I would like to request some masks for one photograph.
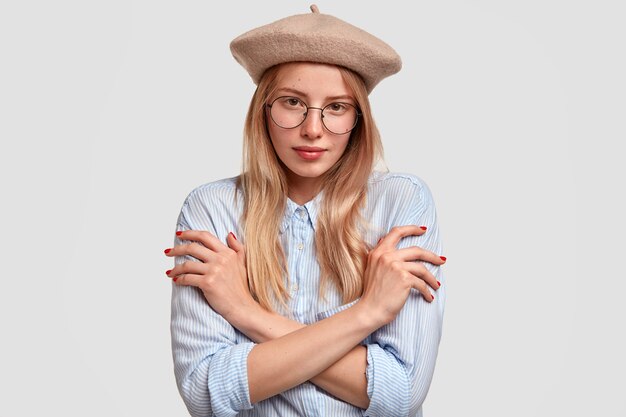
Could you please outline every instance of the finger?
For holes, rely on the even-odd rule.
[[[425,283],[435,290],[439,289],[440,285],[438,281],[432,273],[426,268],[424,264],[415,262],[408,262],[404,264],[406,268],[406,270],[419,279],[423,280]]]
[[[227,243],[230,248],[235,251],[240,259],[243,262],[244,266],[246,261],[245,254],[245,246],[239,241],[237,239],[233,232],[229,232],[229,234],[227,237]]]
[[[229,232],[228,236],[227,237],[227,243],[229,247],[239,253],[239,252],[244,250],[244,245],[240,242],[237,239],[233,232]]]
[[[442,265],[445,261],[445,257],[441,257],[432,252],[416,246],[411,246],[413,247],[404,248],[396,250],[395,253],[398,260],[407,261],[419,260],[430,263],[437,266]]]
[[[430,291],[424,281],[416,277],[413,277],[412,288],[413,288],[420,292],[420,293],[426,301],[430,302],[434,301],[434,297],[430,292]]]
[[[203,275],[207,272],[207,268],[206,264],[192,261],[188,261],[183,263],[176,266],[170,270],[166,271],[166,275],[171,278],[188,273],[193,274]]]
[[[216,255],[213,251],[206,247],[196,242],[193,242],[188,244],[183,244],[177,245],[170,249],[166,250],[166,256],[182,256],[189,255],[197,259],[202,262],[209,262]]]
[[[184,240],[196,241],[202,243],[206,247],[216,252],[225,251],[223,250],[229,249],[219,239],[208,231],[200,230],[186,230],[184,231],[177,231],[176,235],[179,239]]]
[[[381,239],[378,246],[390,248],[395,248],[398,244],[401,239],[407,236],[416,235],[418,236],[424,234],[426,231],[426,226],[408,225],[404,226],[396,226],[392,228],[388,234]]]
[[[174,277],[173,281],[178,285],[189,286],[194,286],[200,288],[203,281],[203,276],[194,274],[183,274],[177,277]]]

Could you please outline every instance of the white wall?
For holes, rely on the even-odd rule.
[[[382,132],[389,169],[417,174],[427,181],[435,197],[446,250],[448,295],[444,334],[434,380],[424,408],[426,417],[626,416],[623,397],[626,343],[624,331],[626,277],[621,260],[626,232],[624,190],[625,103],[624,2],[615,1],[539,1],[335,2],[319,0],[319,9],[366,29],[392,45],[404,59],[403,71],[381,83],[371,95],[375,116]],[[187,415],[174,383],[169,336],[170,281],[163,272],[172,264],[161,253],[172,244],[176,217],[186,194],[197,185],[239,173],[243,119],[254,85],[228,52],[229,41],[250,28],[293,14],[308,12],[308,1],[247,2],[167,1],[57,1],[5,2],[0,8],[0,92],[2,279],[0,294],[0,415],[135,416]]]

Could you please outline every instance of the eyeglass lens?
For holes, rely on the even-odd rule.
[[[270,106],[270,114],[275,123],[281,127],[286,128],[294,128],[300,125],[304,121],[307,116],[307,108],[306,104],[296,97],[285,96],[275,99]],[[323,124],[331,132],[337,134],[343,134],[349,132],[355,127],[358,115],[356,107],[348,103],[338,102],[333,102],[324,107],[321,114]]]

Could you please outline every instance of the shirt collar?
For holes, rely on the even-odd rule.
[[[280,226],[280,234],[284,233],[293,218],[296,214],[295,213],[298,208],[303,208],[307,214],[314,231],[316,230],[316,224],[322,197],[323,191],[320,191],[314,198],[301,206],[300,206],[288,197],[287,198],[284,216]]]

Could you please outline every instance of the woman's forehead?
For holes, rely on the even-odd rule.
[[[304,62],[293,62],[281,65],[277,79],[277,89],[296,91],[307,96],[352,96],[351,92],[344,80],[340,70],[336,65]]]

